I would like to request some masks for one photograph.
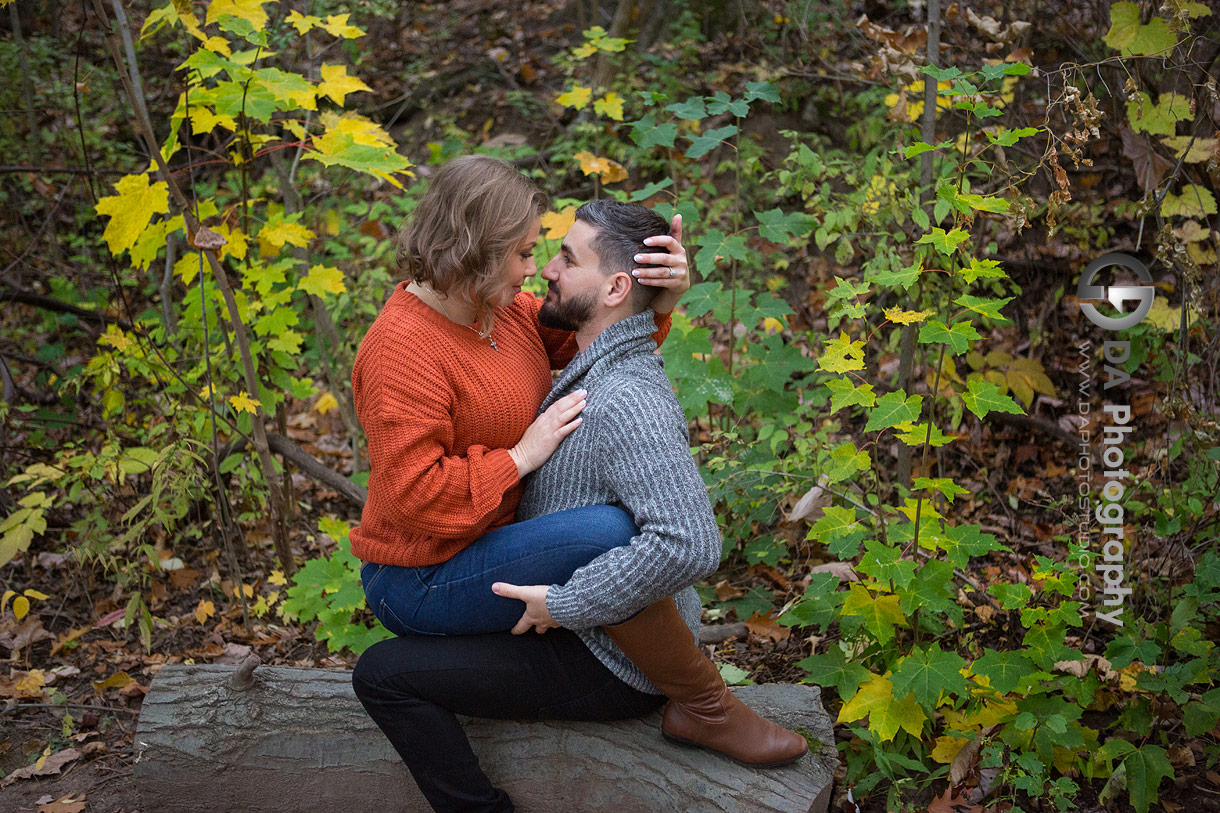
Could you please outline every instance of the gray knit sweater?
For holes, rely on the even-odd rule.
[[[516,517],[522,520],[577,507],[601,504],[618,505],[631,514],[641,532],[629,545],[610,550],[576,571],[565,585],[551,585],[545,598],[552,617],[562,626],[576,631],[592,652],[617,676],[640,691],[660,693],[599,627],[623,621],[650,604],[671,594],[697,641],[702,608],[691,584],[718,568],[723,547],[708,495],[690,451],[687,423],[651,337],[655,327],[651,310],[610,325],[563,370],[540,410],[577,388],[586,388],[588,395],[581,426],[565,439],[548,461],[528,480]]]

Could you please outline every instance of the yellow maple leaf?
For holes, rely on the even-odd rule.
[[[895,698],[892,682],[887,677],[874,675],[871,679],[862,684],[856,693],[841,709],[838,718],[838,722],[848,722],[868,716],[868,729],[879,736],[882,742],[893,739],[900,728],[917,738],[921,735],[923,724],[927,718],[910,692],[903,698]]]
[[[964,738],[947,735],[939,737],[935,740],[935,746],[931,753],[932,760],[943,764],[951,764],[964,746],[970,741]]]
[[[277,248],[281,248],[286,244],[301,247],[307,246],[309,242],[316,236],[313,231],[300,223],[290,222],[280,222],[264,228],[259,233],[260,242],[264,242]]]
[[[766,333],[771,334],[781,333],[784,329],[783,322],[774,317],[766,317],[763,321],[763,328]]]
[[[587,151],[582,151],[573,156],[579,161],[582,172],[586,175],[599,174],[603,183],[613,183],[627,178],[627,172],[623,166],[609,158],[596,156]]]
[[[230,403],[237,412],[247,412],[254,415],[258,414],[259,403],[255,400],[251,398],[247,392],[243,391],[240,394],[232,396],[228,399]]]
[[[209,5],[205,19],[205,25],[209,25],[217,21],[221,16],[230,15],[247,21],[256,31],[265,28],[268,20],[268,16],[262,7],[262,0],[213,0]]]
[[[591,97],[592,92],[591,88],[577,85],[556,98],[556,102],[566,107],[570,107],[579,110],[583,109],[588,103]]]
[[[322,66],[320,70],[322,81],[318,86],[318,94],[330,97],[337,105],[343,106],[346,95],[357,92],[372,90],[362,80],[347,73],[347,66],[343,64],[328,64]]]
[[[210,108],[204,105],[192,105],[189,111],[191,132],[196,135],[208,134],[218,125],[233,132],[238,129],[235,119],[231,116],[216,113]]]
[[[322,22],[319,17],[311,15],[304,15],[296,10],[291,10],[285,19],[286,22],[296,28],[298,34],[303,35]]]
[[[329,392],[323,392],[319,397],[313,406],[313,410],[320,414],[326,414],[336,409],[338,405],[337,400],[333,394]]]
[[[268,579],[269,583],[277,585],[285,585],[287,581],[282,570],[273,570]]]
[[[318,25],[333,36],[348,39],[352,39],[364,36],[366,32],[362,29],[356,26],[348,24],[349,13],[329,15],[324,22],[320,22]]]
[[[575,221],[575,206],[569,206],[560,211],[544,213],[541,217],[541,227],[545,229],[544,238],[548,240],[561,239],[568,233]]]
[[[306,277],[302,278],[298,284],[298,288],[312,295],[320,297],[325,294],[340,294],[346,291],[343,272],[338,268],[319,265],[314,265],[310,269]]]
[[[198,623],[203,624],[209,618],[215,614],[214,602],[202,599],[198,602],[194,615]]]
[[[619,121],[623,121],[623,105],[624,99],[614,92],[610,92],[594,103],[594,109],[596,113],[606,116],[614,120]]]
[[[891,307],[884,310],[885,317],[891,321],[896,323],[905,325],[922,322],[929,316],[934,314],[934,311],[929,310],[925,311],[906,311],[898,307]]]
[[[155,214],[164,214],[169,211],[167,183],[161,182],[150,184],[147,175],[127,175],[119,180],[115,187],[118,194],[101,198],[95,207],[98,214],[111,217],[102,235],[114,255],[133,248]]]
[[[231,48],[228,41],[224,37],[212,35],[214,36],[209,36],[202,40],[201,47],[206,50],[228,57],[232,56]]]

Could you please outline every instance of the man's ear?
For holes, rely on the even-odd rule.
[[[603,299],[604,303],[609,307],[617,307],[630,297],[633,281],[629,274],[621,271],[610,276],[607,280],[607,285]]]

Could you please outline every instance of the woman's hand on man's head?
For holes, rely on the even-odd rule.
[[[636,262],[657,267],[632,269],[633,276],[642,284],[662,288],[651,305],[654,311],[662,314],[671,312],[682,296],[691,286],[686,250],[681,243],[682,233],[682,216],[675,213],[671,226],[671,234],[654,236],[646,239],[645,244],[663,250],[667,253],[642,253],[635,256]]]

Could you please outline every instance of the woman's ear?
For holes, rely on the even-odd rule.
[[[622,272],[611,275],[607,281],[608,285],[604,298],[605,304],[609,307],[615,307],[621,304],[630,297],[633,281],[629,274]]]

